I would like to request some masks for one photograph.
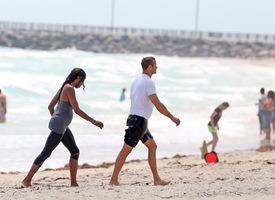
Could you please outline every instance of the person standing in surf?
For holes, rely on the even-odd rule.
[[[267,94],[267,98],[264,100],[259,100],[263,109],[261,115],[263,127],[265,132],[266,136],[265,138],[267,142],[271,140],[271,126],[274,115],[274,111],[275,101],[274,92],[270,90]]]
[[[7,100],[5,94],[3,94],[1,88],[0,91],[0,123],[2,123],[6,121],[6,117],[5,116],[7,112]]]
[[[119,101],[122,102],[125,100],[125,96],[126,88],[123,88],[120,96]]]
[[[263,125],[262,120],[263,122],[262,118],[262,114],[264,110],[264,109],[261,102],[259,101],[264,101],[262,102],[266,101],[267,95],[266,97],[265,90],[264,88],[261,88],[260,91],[261,96],[258,103],[255,104],[258,105],[258,112],[257,114],[259,119],[260,129],[260,133],[261,135],[263,130],[264,131]]]
[[[122,168],[128,155],[130,154],[134,147],[138,144],[139,140],[148,148],[148,161],[153,175],[154,185],[166,185],[171,183],[160,178],[157,169],[156,156],[156,152],[157,146],[147,126],[148,125],[148,121],[152,113],[154,105],[159,112],[170,119],[177,126],[181,123],[179,119],[175,117],[169,112],[165,106],[159,99],[156,92],[156,88],[154,83],[151,78],[153,74],[156,74],[157,68],[156,61],[154,57],[144,57],[141,62],[141,64],[143,71],[142,75],[134,80],[131,87],[131,106],[130,110],[129,115],[126,122],[128,127],[125,131],[124,144],[120,152],[117,157],[114,168],[112,176],[110,181],[110,185],[120,185],[118,178],[120,171]]]
[[[216,151],[215,150],[218,140],[218,135],[217,133],[219,129],[218,122],[222,116],[222,111],[228,108],[229,107],[229,103],[228,102],[224,102],[216,108],[210,117],[210,120],[208,124],[208,129],[212,134],[213,139],[207,143],[206,142],[206,146],[208,146],[212,144],[212,151]]]
[[[31,181],[34,175],[42,165],[45,160],[50,156],[53,150],[57,147],[60,142],[69,150],[71,156],[69,161],[71,184],[71,186],[78,186],[76,177],[78,165],[79,151],[72,133],[68,126],[69,126],[73,118],[73,111],[78,115],[84,119],[90,122],[101,129],[105,126],[103,123],[92,118],[79,108],[77,100],[75,94],[75,88],[80,88],[83,84],[83,91],[85,88],[84,82],[86,78],[86,74],[84,70],[80,68],[74,68],[68,76],[62,86],[58,91],[51,101],[48,107],[50,113],[52,117],[49,122],[49,128],[51,131],[48,137],[45,145],[42,151],[35,160],[30,170],[27,175],[22,182],[24,187],[31,187]],[[56,106],[56,109],[53,108]]]

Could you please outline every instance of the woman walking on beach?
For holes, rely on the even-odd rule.
[[[208,131],[212,133],[213,139],[206,144],[206,146],[208,146],[212,144],[212,151],[214,151],[218,141],[218,136],[217,132],[219,129],[218,122],[220,119],[222,115],[222,111],[228,108],[229,107],[229,103],[228,102],[224,102],[216,108],[210,117],[211,120],[209,121],[208,126]]]
[[[68,126],[71,122],[73,117],[73,110],[78,115],[84,119],[90,122],[94,125],[102,129],[104,125],[103,123],[92,118],[79,108],[77,100],[75,94],[74,88],[80,88],[83,84],[83,91],[85,88],[84,82],[86,78],[86,74],[84,70],[80,68],[74,68],[68,76],[62,86],[58,91],[51,101],[48,107],[49,111],[52,116],[49,123],[49,128],[51,131],[48,137],[44,148],[40,154],[35,160],[30,170],[25,178],[22,182],[24,187],[28,187],[31,186],[31,181],[34,175],[38,170],[46,159],[50,156],[53,150],[57,147],[60,142],[68,149],[71,155],[69,162],[71,182],[71,186],[78,186],[76,178],[78,164],[79,150],[75,142],[74,136]],[[54,110],[55,105],[56,109]]]
[[[274,96],[274,92],[272,91],[268,91],[267,96],[268,97],[264,100],[259,100],[263,108],[262,112],[261,113],[262,124],[266,135],[266,138],[264,138],[268,141],[266,142],[270,141],[271,128],[271,124],[274,116],[274,103],[275,101]]]

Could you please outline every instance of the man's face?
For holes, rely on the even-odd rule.
[[[157,67],[158,69],[156,61],[153,61],[152,70],[154,75],[155,74],[157,73]]]

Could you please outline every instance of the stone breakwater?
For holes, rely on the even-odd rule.
[[[180,36],[141,35],[97,33],[79,33],[30,30],[8,29],[2,29],[0,32],[0,46],[7,47],[13,47],[25,49],[46,50],[52,50],[70,48],[74,48],[79,50],[88,51],[99,53],[145,53],[159,55],[186,57],[216,57],[239,58],[275,58],[275,43],[256,42],[236,41],[212,40],[178,37]]]

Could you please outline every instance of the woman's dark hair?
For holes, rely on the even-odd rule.
[[[81,78],[82,76],[83,88],[84,92],[85,90],[85,86],[84,81],[86,78],[86,74],[84,70],[80,68],[74,68],[67,77],[63,84],[62,85],[62,86],[59,92],[58,99],[59,99],[64,86],[69,83],[69,84],[71,83],[80,76]]]
[[[145,70],[147,69],[149,65],[152,65],[152,67],[155,61],[155,58],[153,57],[144,57],[141,62],[141,65],[144,71]]]

